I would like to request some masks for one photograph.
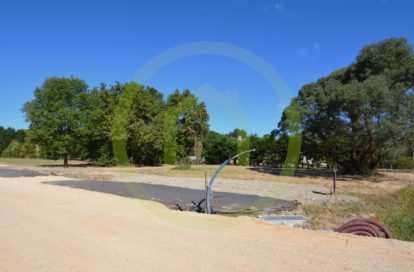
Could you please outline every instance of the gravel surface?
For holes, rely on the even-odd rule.
[[[217,191],[244,194],[250,194],[287,200],[297,200],[303,204],[325,203],[329,204],[334,201],[358,201],[356,197],[342,195],[336,196],[332,196],[328,188],[319,185],[303,184],[293,184],[262,181],[248,180],[224,179],[217,178],[212,188]],[[196,189],[204,189],[204,179],[200,178],[172,177],[140,174],[120,173],[117,177],[118,180],[150,183],[182,187]]]
[[[155,202],[121,197],[102,193],[45,184],[41,182],[63,179],[60,177],[34,177],[30,178],[0,178],[0,241],[0,271],[89,271],[246,271],[411,271],[414,266],[414,244],[409,242],[361,237],[351,235],[308,230],[274,225],[245,217],[229,217],[172,211]]]

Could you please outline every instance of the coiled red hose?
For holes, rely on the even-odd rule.
[[[344,224],[335,230],[335,232],[344,233],[351,233],[357,235],[373,237],[380,237],[388,239],[391,239],[392,237],[391,231],[381,224],[375,220],[371,219],[359,218],[361,219],[355,219],[348,222]]]

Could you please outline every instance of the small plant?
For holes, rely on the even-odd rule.
[[[185,157],[180,160],[179,165],[172,169],[175,170],[190,170],[191,168],[191,160],[187,157]]]
[[[107,167],[114,166],[116,163],[114,158],[106,154],[103,154],[96,160],[95,164],[98,166],[103,167]]]

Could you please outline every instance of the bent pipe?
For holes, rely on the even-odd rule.
[[[206,194],[206,212],[207,214],[211,214],[214,212],[213,211],[211,207],[211,199],[212,201],[211,193],[211,189],[214,181],[217,176],[224,167],[232,160],[246,153],[254,152],[255,150],[256,149],[252,149],[240,153],[234,156],[229,159],[225,160],[219,167],[212,176],[207,187]]]

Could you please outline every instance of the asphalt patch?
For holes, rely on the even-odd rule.
[[[23,170],[9,169],[0,167],[0,177],[8,178],[19,177],[30,177],[41,176],[45,176],[47,175],[31,170]]]
[[[127,197],[134,198],[157,201],[162,203],[171,209],[188,210],[203,212],[205,211],[205,190],[191,189],[172,186],[132,182],[93,181],[84,180],[86,181],[72,180],[74,181],[62,181],[44,182],[50,184],[75,188],[111,194]],[[213,192],[212,208],[215,213],[235,213],[250,210],[264,211],[268,212],[279,211],[286,211],[295,209],[300,204],[296,201],[291,201],[266,197],[262,197],[255,195],[250,195],[222,192]]]

